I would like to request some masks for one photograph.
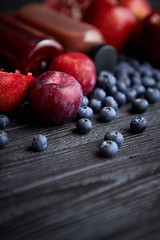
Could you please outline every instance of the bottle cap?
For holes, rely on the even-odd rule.
[[[98,44],[96,44],[96,45],[92,47],[88,54],[88,55],[94,62],[96,67],[96,71],[99,72],[103,70],[106,70],[110,72],[113,72],[115,66],[117,62],[118,56],[116,49],[113,46],[102,43]]]

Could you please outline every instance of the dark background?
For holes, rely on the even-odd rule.
[[[31,0],[7,0],[3,1],[1,0],[0,3],[0,11],[3,12],[7,12],[9,10],[15,10],[27,3],[36,2],[38,2],[41,3],[45,1],[41,0],[33,0],[35,1]],[[150,0],[151,3],[153,8],[156,9],[158,9],[160,6],[160,0]]]

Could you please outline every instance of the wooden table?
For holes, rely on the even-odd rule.
[[[160,108],[159,103],[150,105],[149,109],[142,115],[148,119],[148,128],[141,134],[134,134],[130,132],[129,127],[130,122],[136,115],[130,112],[131,105],[129,103],[118,110],[116,119],[110,123],[101,123],[95,114],[93,121],[93,129],[88,135],[79,135],[75,130],[75,120],[70,121],[60,126],[46,126],[41,124],[30,116],[30,112],[26,111],[25,115],[18,110],[9,114],[10,122],[9,126],[4,130],[9,134],[10,142],[4,149],[0,150],[0,240],[7,240],[90,240],[160,240]],[[103,139],[105,131],[116,130],[121,132],[124,136],[124,143],[116,157],[112,158],[102,158],[99,154],[99,145]],[[48,148],[42,152],[34,152],[31,147],[33,136],[39,133],[44,134],[48,140]]]

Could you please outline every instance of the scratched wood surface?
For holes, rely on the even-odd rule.
[[[37,121],[31,114],[28,108],[23,112],[19,109],[8,114],[10,120],[10,124],[5,130],[9,136],[10,142],[4,149],[0,150],[0,240],[7,240],[81,240],[160,240],[160,101],[158,103],[151,105],[145,113],[140,115],[147,118],[148,122],[148,128],[141,134],[132,134],[129,129],[130,122],[136,115],[130,112],[131,105],[129,103],[118,110],[116,119],[110,123],[101,123],[98,119],[98,115],[94,115],[92,131],[86,135],[79,135],[75,129],[75,121],[72,120],[60,126],[46,126]],[[124,136],[124,143],[116,157],[112,158],[103,158],[98,154],[99,145],[103,139],[105,131],[116,130],[121,132]],[[38,133],[44,134],[48,140],[48,147],[45,151],[38,153],[34,152],[31,147],[32,137]]]

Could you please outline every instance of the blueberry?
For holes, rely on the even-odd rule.
[[[91,120],[90,120],[86,118],[83,118],[79,119],[76,123],[76,128],[79,133],[86,134],[90,132],[92,128],[92,124]]]
[[[115,76],[107,71],[103,70],[105,71],[102,71],[99,73],[97,82],[99,86],[105,90],[109,89],[115,85],[116,84],[116,80]]]
[[[145,95],[146,99],[150,102],[148,103],[153,103],[157,102],[160,98],[160,90],[157,88],[147,88],[146,93],[145,91]]]
[[[32,142],[32,146],[34,150],[39,152],[42,151],[47,148],[47,138],[45,136],[41,134],[36,134],[38,135],[35,135]]]
[[[122,134],[116,131],[109,131],[111,132],[107,132],[104,137],[104,140],[110,140],[116,142],[118,146],[119,147],[123,145],[124,139]]]
[[[89,101],[88,97],[84,96],[83,95],[83,100],[81,106],[88,106],[89,102]]]
[[[89,104],[90,108],[92,108],[93,112],[96,113],[97,113],[101,110],[102,106],[102,101],[101,101],[97,99],[90,99],[90,103]]]
[[[116,142],[108,140],[107,141],[103,141],[100,146],[99,150],[101,155],[105,157],[111,157],[115,156],[118,152],[118,144],[117,146]]]
[[[86,118],[91,119],[93,116],[93,112],[92,108],[91,108],[88,106],[81,106],[78,110],[76,114],[76,116],[78,119],[82,118]]]
[[[133,86],[133,89],[134,87],[137,92],[137,96],[143,96],[145,94],[146,88],[145,89],[144,85],[140,84],[141,85],[137,85]]]
[[[131,85],[131,80],[129,76],[127,75],[123,75],[119,77],[118,80],[118,81],[123,83],[127,86],[125,87],[130,87]]]
[[[115,93],[114,96],[115,99],[118,104],[119,108],[120,107],[126,103],[127,99],[125,94],[119,91]]]
[[[148,108],[149,104],[147,100],[142,98],[140,98],[136,99],[136,100],[132,102],[132,108],[133,112],[140,113],[141,113],[145,112]]]
[[[116,111],[118,108],[118,104],[115,100],[114,97],[110,96],[107,96],[103,101],[103,106],[106,106],[114,108]]]
[[[117,81],[117,87],[118,91],[120,91],[124,93],[127,91],[127,88],[126,84],[122,81]]]
[[[9,138],[7,133],[3,131],[0,131],[0,149],[4,148],[7,143],[8,145],[9,139]]]
[[[142,80],[141,76],[139,72],[134,72],[136,73],[131,76],[131,80],[132,86],[134,85],[138,85],[137,84],[139,85],[142,84]]]
[[[118,90],[117,86],[115,85],[111,87],[108,91],[109,94],[113,96]]]
[[[130,128],[133,132],[138,133],[142,133],[147,127],[147,119],[143,117],[137,117],[133,119],[130,124]]]
[[[94,89],[90,95],[91,100],[93,97],[93,99],[97,99],[102,101],[106,96],[106,93],[103,88],[98,87]]]
[[[156,84],[156,80],[152,77],[148,76],[144,76],[142,79],[142,84],[146,87],[154,87]]]
[[[135,88],[132,88],[128,89],[128,91],[126,93],[127,102],[132,102],[136,99],[137,95],[137,92]]]
[[[160,81],[160,69],[155,69],[154,67],[153,72],[153,77],[157,80],[155,81]]]
[[[100,112],[100,119],[104,122],[111,122],[116,116],[116,110],[115,112],[114,108],[110,107],[103,107]]]
[[[9,118],[5,115],[0,115],[0,129],[3,129],[8,126],[9,122]]]
[[[142,77],[143,76],[150,76],[148,77],[152,76],[153,73],[152,70],[148,65],[149,64],[144,64],[140,65],[140,66],[138,70]]]

